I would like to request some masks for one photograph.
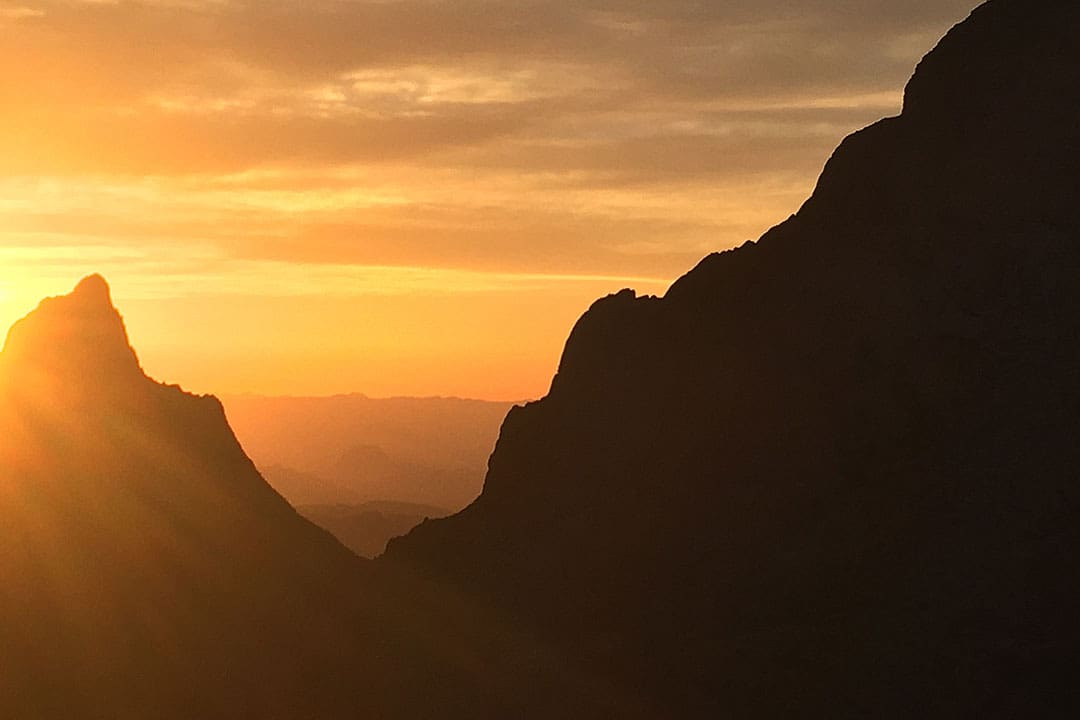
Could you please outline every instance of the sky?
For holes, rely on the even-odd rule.
[[[832,150],[847,133],[900,110],[904,84],[921,56],[978,2],[965,0],[0,0],[0,324],[5,328],[46,296],[68,292],[84,274],[104,273],[148,374],[197,392],[308,395],[361,392],[374,396],[435,395],[517,400],[545,394],[569,329],[593,299],[626,287],[656,295],[708,253],[756,238],[799,208]]]

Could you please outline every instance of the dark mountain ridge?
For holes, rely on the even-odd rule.
[[[298,514],[265,484],[232,435],[219,401],[153,382],[143,374],[103,279],[94,275],[81,283],[71,295],[48,299],[12,328],[0,358],[0,652],[0,714],[10,717],[238,716],[291,717],[297,701],[317,691],[303,664],[326,669],[342,651],[337,627],[354,601],[337,595],[361,571],[360,560]]]
[[[815,192],[799,212],[755,243],[707,258],[660,298],[638,298],[628,290],[597,302],[573,329],[548,397],[509,413],[479,500],[457,516],[425,523],[389,547],[383,562],[416,568],[485,594],[516,617],[656,693],[674,715],[861,716],[1056,714],[1077,700],[1068,671],[1079,634],[1073,609],[1080,594],[1071,558],[1078,545],[1077,432],[1080,428],[1080,201],[1080,57],[1074,37],[1080,15],[1076,3],[991,0],[955,29],[923,60],[906,90],[904,112],[847,138],[827,164]]]
[[[990,0],[925,58],[908,88],[904,113],[848,138],[827,165],[815,194],[793,218],[740,249],[707,258],[660,299],[620,292],[595,304],[574,328],[548,397],[509,413],[479,499],[455,517],[425,523],[374,562],[362,562],[299,516],[263,482],[233,437],[218,401],[157,384],[143,375],[101,278],[89,278],[69,297],[52,299],[12,330],[0,361],[0,714],[7,717],[881,717],[1074,717],[1078,534],[1077,433],[1080,428],[1080,234],[1079,5],[1045,0]]]
[[[261,478],[230,430],[219,401],[155,382],[143,374],[103,279],[85,279],[70,295],[48,299],[13,327],[0,357],[0,714],[4,718],[329,718],[504,717],[522,705],[548,716],[566,707],[597,716],[636,716],[604,684],[547,645],[545,639],[519,630],[480,598],[405,572],[385,572],[373,579],[371,566],[301,516]],[[373,510],[394,513],[403,507],[384,503]]]

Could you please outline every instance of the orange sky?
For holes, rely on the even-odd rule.
[[[46,295],[64,293],[91,271],[106,275],[148,373],[203,393],[452,395],[516,400],[544,394],[571,324],[593,299],[626,286],[655,295],[707,253],[754,237],[799,208],[833,146],[848,132],[899,109],[903,84],[921,53],[976,4],[973,0],[832,1],[554,0],[258,0],[0,0],[0,323],[5,327]]]

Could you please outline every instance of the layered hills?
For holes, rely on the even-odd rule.
[[[231,427],[266,479],[294,505],[341,504],[392,501],[430,505],[456,512],[470,503],[480,492],[487,462],[510,403],[451,398],[371,398],[358,394],[308,398],[296,397],[225,396],[223,400]]]
[[[269,397],[245,395],[223,397],[230,426],[266,481],[308,519],[332,532],[342,543],[364,558],[382,554],[388,539],[405,534],[426,518],[444,517],[465,507],[479,494],[490,455],[510,403],[454,398],[371,398],[357,394],[322,397]]]
[[[624,291],[595,303],[573,329],[548,397],[509,413],[479,500],[457,516],[424,523],[405,538],[392,541],[384,559],[474,590],[570,650],[649,689],[672,716],[1050,716],[1077,700],[1068,670],[1080,632],[1074,610],[1080,595],[1072,558],[1080,543],[1077,437],[1080,425],[1080,55],[1075,39],[1080,7],[1071,2],[991,0],[955,29],[922,61],[906,90],[903,113],[846,138],[824,169],[816,190],[799,212],[754,243],[706,258],[659,299]]]

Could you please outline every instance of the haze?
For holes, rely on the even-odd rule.
[[[0,326],[6,327],[44,296],[66,292],[74,278],[100,271],[109,277],[147,371],[203,393],[453,395],[493,399],[536,397],[545,393],[567,331],[592,299],[625,286],[656,294],[708,252],[742,243],[799,207],[832,147],[848,132],[900,108],[902,86],[921,53],[975,4],[972,0],[896,2],[479,2],[314,2],[18,0],[0,3],[0,64],[0,130]]]

